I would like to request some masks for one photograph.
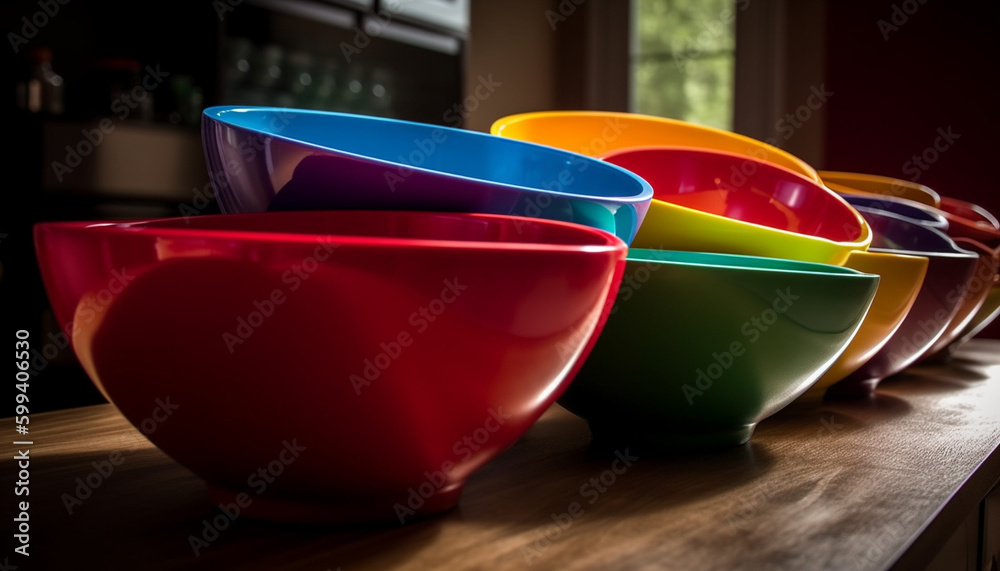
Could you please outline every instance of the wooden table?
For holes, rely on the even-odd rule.
[[[975,340],[949,366],[921,367],[883,383],[873,399],[790,407],[762,423],[747,446],[715,452],[653,456],[640,454],[626,469],[608,452],[590,449],[587,424],[555,406],[519,442],[472,477],[458,509],[434,519],[404,526],[345,528],[281,525],[238,518],[196,557],[187,538],[202,533],[203,520],[218,514],[200,480],[158,451],[108,404],[33,416],[31,422],[30,559],[13,553],[9,515],[1,558],[22,569],[339,569],[684,569],[923,569],[1000,478],[1000,341]],[[64,500],[87,476],[100,485],[69,514]],[[1,463],[8,484],[17,470],[9,452]],[[92,476],[112,460],[118,463],[107,477]],[[6,506],[16,503],[12,492]]]

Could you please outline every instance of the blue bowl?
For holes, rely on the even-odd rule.
[[[516,215],[578,223],[606,230],[630,244],[648,209],[654,191],[646,181],[623,168],[576,153],[472,131],[363,115],[283,108],[219,106],[203,110],[202,136],[210,177],[223,213],[288,210],[367,209],[469,212]]]

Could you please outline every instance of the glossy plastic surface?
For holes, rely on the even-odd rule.
[[[865,194],[853,194],[846,192],[840,195],[851,205],[882,210],[902,216],[939,230],[947,232],[949,223],[944,212],[931,206],[911,200],[892,196]],[[845,187],[835,183],[828,183],[829,188],[838,192]]]
[[[610,231],[629,243],[643,219],[652,193],[647,183],[624,170],[578,154],[466,130],[362,115],[264,107],[211,107],[203,112],[202,138],[211,177],[223,213],[326,209],[416,210],[505,214],[575,222]]]
[[[856,192],[893,196],[911,200],[935,207],[940,205],[941,197],[937,192],[926,186],[906,180],[883,176],[861,173],[834,171],[818,171],[823,182],[838,184]]]
[[[947,360],[959,348],[977,335],[1000,316],[1000,274],[998,274],[983,304],[974,317],[962,332],[957,340],[949,345],[945,349],[929,359]]]
[[[703,447],[736,445],[746,443],[757,423],[782,408],[806,391],[843,352],[861,325],[875,293],[880,278],[841,267],[774,259],[701,253],[631,249],[622,288],[608,321],[591,354],[559,403],[589,421],[595,438],[668,447]]]
[[[740,154],[775,164],[803,175],[815,181],[820,180],[814,168],[802,160],[772,145],[735,133],[668,118],[629,113],[593,111],[543,111],[511,115],[498,119],[491,127],[491,133],[502,137],[534,142],[595,156],[619,149],[643,146],[684,146],[711,149]]]
[[[940,207],[951,224],[949,233],[954,237],[963,237],[978,241],[989,247],[994,248],[1000,247],[1000,223],[995,216],[983,208],[973,203],[949,197],[942,197]]]
[[[870,360],[889,340],[907,316],[922,287],[928,265],[927,257],[905,255],[887,252],[855,251],[850,254],[843,266],[865,273],[879,275],[880,282],[871,307],[861,327],[844,352],[824,375],[803,395],[804,399],[821,399],[829,387],[845,378]]]
[[[871,226],[874,236],[871,252],[888,252],[927,257],[928,266],[923,285],[904,321],[884,346],[867,362],[851,375],[830,387],[826,396],[843,397],[868,396],[881,380],[900,372],[912,364],[942,336],[961,308],[962,294],[972,278],[980,257],[976,253],[960,248],[944,233],[897,215],[880,210],[857,207]]]
[[[841,265],[851,251],[867,249],[871,239],[870,230],[862,217],[842,198],[819,184],[785,169],[741,155],[710,150],[679,147],[639,147],[609,152],[603,159],[638,174],[654,187],[654,199],[634,242],[633,247],[713,252],[781,258]]]
[[[230,501],[242,492],[254,500],[243,512],[250,517],[305,522],[407,521],[454,507],[467,477],[513,442],[560,396],[599,333],[621,278],[627,246],[609,233],[564,223],[484,215],[356,211],[223,215],[129,223],[47,223],[36,226],[36,241],[45,286],[59,320],[69,330],[74,350],[96,383],[120,411],[165,452],[208,482],[215,502]],[[276,461],[283,472],[263,492],[248,478]],[[157,406],[158,398],[177,407],[151,432],[141,424]]]
[[[965,330],[973,321],[984,304],[996,280],[1000,258],[998,252],[979,242],[966,238],[954,238],[955,243],[960,247],[978,254],[979,258],[972,277],[964,289],[957,293],[962,297],[959,310],[942,335],[921,357],[918,362],[925,360],[933,360],[949,346],[960,338]]]

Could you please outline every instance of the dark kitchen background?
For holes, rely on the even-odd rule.
[[[697,121],[698,95],[671,108],[657,105],[675,96],[679,54],[691,62],[689,82],[699,68],[723,70],[723,81],[707,82],[711,111],[729,128],[760,139],[771,139],[819,169],[857,171],[916,180],[946,195],[969,200],[1000,214],[996,166],[1000,125],[994,81],[1000,71],[1000,43],[993,28],[1000,17],[1000,2],[739,0],[728,3],[735,20],[674,18],[694,38],[728,26],[729,44],[674,43],[674,54],[644,54],[631,24],[635,10],[647,17],[697,14],[696,1],[588,0],[269,0],[163,1],[7,0],[0,8],[7,41],[0,103],[6,123],[6,199],[0,214],[0,304],[7,334],[22,328],[31,333],[38,372],[31,385],[32,412],[103,402],[60,337],[37,272],[31,236],[32,224],[48,220],[116,219],[215,213],[198,133],[200,109],[215,104],[272,105],[346,111],[487,130],[494,119],[512,113],[545,109],[640,110]],[[955,134],[948,149],[920,167],[912,159],[933,145],[942,131]],[[484,97],[469,97],[484,83],[491,86]],[[813,102],[792,125],[787,117]],[[1000,323],[982,335],[1000,338]],[[826,92],[819,105],[809,95]]]

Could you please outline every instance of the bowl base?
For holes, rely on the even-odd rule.
[[[228,506],[234,504],[240,506],[240,514],[253,519],[302,524],[377,524],[381,523],[401,525],[422,519],[453,509],[457,505],[465,484],[459,484],[452,487],[439,490],[428,498],[419,498],[424,501],[417,507],[412,507],[406,492],[393,500],[364,503],[331,503],[320,500],[298,499],[266,497],[244,491],[237,491],[209,485],[209,494],[213,503]]]
[[[882,379],[878,378],[868,378],[870,379],[857,380],[851,379],[837,383],[828,388],[825,394],[825,400],[838,400],[867,398],[873,395],[878,385]]]
[[[663,431],[661,426],[656,433],[644,428],[623,429],[620,425],[612,428],[590,422],[590,429],[593,436],[592,446],[600,448],[630,446],[647,451],[666,450],[682,450],[723,448],[743,445],[748,442],[756,426],[756,423],[744,425],[707,427],[676,427],[668,431]]]

